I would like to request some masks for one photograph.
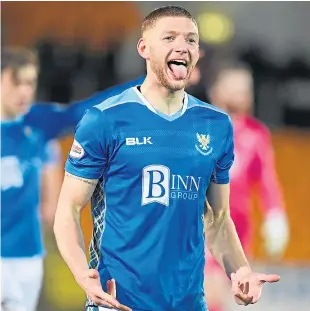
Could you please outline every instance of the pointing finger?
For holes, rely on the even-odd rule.
[[[280,276],[273,274],[261,274],[260,277],[260,281],[264,283],[266,282],[270,283],[274,283],[279,281],[280,280]]]

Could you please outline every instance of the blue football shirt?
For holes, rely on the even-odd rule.
[[[120,93],[126,89],[143,81],[144,77],[137,79],[98,93],[88,99],[69,105],[41,104],[35,104],[27,114],[17,120],[1,122],[1,257],[10,258],[40,256],[44,254],[41,231],[40,209],[41,175],[43,166],[49,163],[57,161],[57,156],[51,147],[50,140],[73,132],[86,110],[112,96]]]
[[[229,170],[233,162],[233,133],[231,121],[227,114],[185,93],[183,108],[174,115],[168,116],[158,112],[142,95],[136,86],[105,101],[89,110],[76,128],[75,139],[66,164],[66,172],[80,177],[99,180],[91,200],[94,233],[90,248],[90,267],[99,270],[103,287],[108,279],[115,278],[117,285],[117,299],[134,310],[171,311],[202,311],[206,309],[203,287],[204,251],[203,217],[205,196],[210,181],[221,184],[229,183]],[[90,310],[97,310],[89,298],[86,303]]]
[[[41,171],[43,167],[48,161],[46,145],[40,132],[32,128],[24,125],[23,118],[8,122],[1,122],[2,139],[1,144],[1,257],[13,258],[18,257],[30,257],[43,254],[39,210]]]

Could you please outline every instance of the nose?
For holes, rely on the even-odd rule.
[[[185,55],[188,54],[188,51],[186,47],[184,46],[178,46],[175,50],[175,52],[181,55]]]
[[[181,55],[188,54],[188,46],[186,40],[181,36],[176,40],[175,41],[174,51],[179,54]]]

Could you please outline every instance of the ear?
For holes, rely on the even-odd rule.
[[[146,44],[146,40],[144,38],[140,38],[137,44],[137,49],[140,56],[146,60],[150,59],[149,58],[149,49]]]

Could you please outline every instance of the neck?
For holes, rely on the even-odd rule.
[[[231,110],[227,110],[227,112],[232,119],[236,119],[241,115],[239,113]]]
[[[169,90],[160,84],[158,80],[153,79],[148,75],[145,80],[141,86],[141,92],[150,104],[157,110],[167,115],[171,115],[179,111],[182,107],[185,94],[184,89],[173,91]]]
[[[0,117],[1,121],[8,121],[12,120],[12,119],[8,113],[6,112],[2,105],[1,106],[1,115]]]
[[[237,119],[243,116],[248,114],[244,111],[232,108],[228,106],[221,108],[233,119]]]

